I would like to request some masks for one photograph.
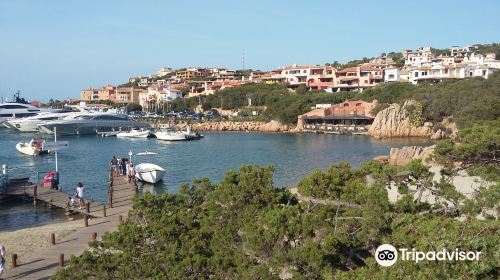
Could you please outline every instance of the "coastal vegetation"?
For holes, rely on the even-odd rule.
[[[410,99],[416,99],[422,106],[422,113],[426,121],[439,122],[443,120],[443,117],[452,117],[460,128],[467,128],[478,122],[495,120],[500,117],[500,72],[496,72],[487,79],[482,79],[478,78],[453,81],[445,81],[438,84],[427,84],[415,86],[410,84],[396,83],[381,85],[365,91],[357,96],[369,101],[377,98],[379,102],[378,109],[386,107],[391,103],[401,103],[405,100]]]
[[[221,182],[214,184],[208,179],[194,180],[191,185],[183,185],[178,194],[150,195],[136,197],[128,219],[114,232],[105,235],[80,257],[71,259],[68,266],[57,273],[55,279],[192,279],[448,279],[470,278],[475,279],[497,279],[500,244],[499,195],[500,191],[498,181],[488,187],[483,187],[469,198],[456,190],[451,181],[457,159],[466,168],[481,167],[486,160],[495,167],[498,147],[498,122],[484,125],[475,125],[461,132],[462,144],[458,145],[444,141],[439,143],[435,156],[437,161],[445,163],[441,181],[433,181],[431,171],[419,161],[412,161],[404,166],[394,166],[376,161],[365,162],[358,170],[343,162],[332,165],[325,171],[315,170],[298,183],[299,194],[314,198],[316,202],[303,201],[288,190],[275,188],[272,181],[273,166],[244,165],[237,171],[229,170]],[[443,249],[481,252],[480,261],[399,261],[389,268],[380,267],[373,256],[377,245],[388,243],[398,248],[415,248],[422,251],[438,251]],[[438,198],[432,205],[421,198],[422,191],[429,191]],[[397,201],[389,200],[387,191],[394,187],[401,195]]]
[[[192,109],[201,104],[204,110],[209,110],[212,108],[221,108],[225,110],[237,110],[245,107],[249,105],[265,107],[264,116],[267,120],[278,120],[284,123],[295,123],[297,120],[297,116],[310,110],[312,106],[318,103],[338,103],[355,96],[355,93],[349,92],[345,92],[333,94],[317,91],[310,91],[304,87],[300,87],[295,91],[290,91],[284,84],[247,84],[236,87],[226,88],[215,94],[206,96],[202,96],[173,101],[170,107],[174,110],[180,111]]]

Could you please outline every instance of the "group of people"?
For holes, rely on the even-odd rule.
[[[110,161],[110,166],[113,176],[115,177],[123,175],[127,175],[129,183],[133,181],[135,182],[135,177],[136,173],[134,165],[132,161],[129,162],[127,158],[122,158],[114,156],[113,157]]]

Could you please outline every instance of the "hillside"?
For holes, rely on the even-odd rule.
[[[273,119],[286,123],[295,123],[298,115],[302,114],[310,110],[311,106],[320,103],[338,103],[348,99],[362,99],[368,101],[376,99],[381,103],[376,109],[376,113],[391,103],[401,103],[408,99],[414,99],[421,103],[424,117],[427,121],[440,122],[444,116],[452,116],[461,128],[470,126],[472,122],[494,120],[500,117],[500,72],[496,72],[486,80],[480,78],[448,81],[433,85],[428,84],[420,85],[413,85],[406,83],[394,83],[379,85],[362,93],[354,92],[328,93],[317,91],[308,91],[304,87],[300,87],[295,91],[288,90],[285,85],[277,84],[250,84],[225,89],[213,95],[177,100],[172,103],[172,109],[177,110],[192,109],[201,103],[205,110],[218,107],[235,110],[245,108],[250,98],[253,106],[264,106],[268,108],[263,114],[268,120]]]

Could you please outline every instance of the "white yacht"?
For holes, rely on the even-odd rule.
[[[168,130],[161,130],[155,133],[156,138],[160,140],[171,141],[181,141],[188,140],[188,139],[184,133],[185,132],[180,131]]]
[[[151,131],[143,128],[139,129],[133,129],[129,131],[123,131],[116,134],[117,137],[121,137],[136,138],[146,138],[150,137],[151,133]]]
[[[41,112],[48,111],[52,111],[49,109],[42,109],[37,107],[30,104],[20,103],[0,103],[0,124],[2,124],[9,119],[21,118],[26,117],[33,116]]]
[[[104,132],[116,130],[120,130],[122,128],[150,128],[148,124],[143,123],[130,119],[127,115],[107,113],[89,113],[85,114],[81,114],[69,120],[65,119],[45,122],[38,125],[40,133],[53,134],[56,126],[58,135],[74,135],[95,134],[100,132]]]
[[[43,112],[33,116],[24,118],[14,119],[9,119],[6,124],[10,127],[18,130],[21,132],[38,132],[38,124],[46,121],[59,120],[72,115],[76,116],[79,114],[74,112],[58,113]]]

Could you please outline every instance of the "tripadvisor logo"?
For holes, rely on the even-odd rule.
[[[376,250],[375,254],[375,258],[378,264],[382,266],[391,266],[397,261],[398,255],[396,248],[389,244],[384,244],[379,246]]]
[[[426,252],[418,251],[414,249],[410,250],[405,248],[401,248],[398,250],[393,246],[389,244],[383,244],[376,249],[375,256],[376,261],[379,265],[388,267],[396,263],[399,253],[400,260],[405,261],[413,261],[416,263],[426,260],[439,261],[479,261],[481,252],[467,251],[460,251],[459,249],[451,250],[443,249],[439,251],[430,251]]]

